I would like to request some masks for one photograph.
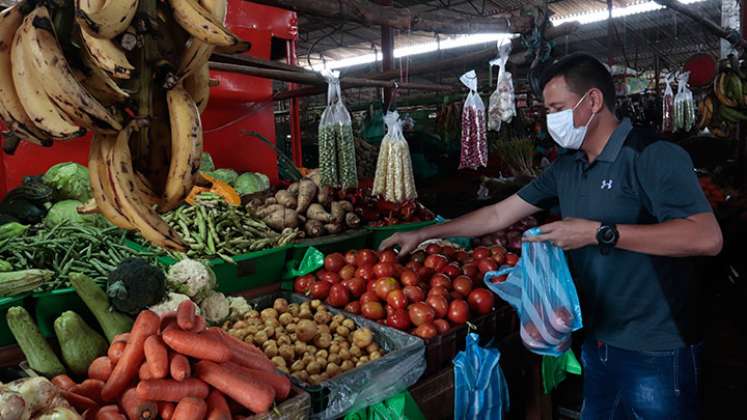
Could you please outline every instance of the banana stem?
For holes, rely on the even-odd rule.
[[[149,120],[153,112],[153,74],[152,67],[158,55],[156,42],[153,35],[154,28],[151,22],[156,22],[157,10],[157,0],[141,0],[138,6],[138,12],[140,25],[138,29],[142,38],[142,45],[138,53],[139,83],[137,99],[138,103],[138,117]],[[135,137],[136,144],[133,149],[135,157],[134,163],[141,172],[148,174],[149,139],[150,133],[149,127],[145,126],[138,131]]]

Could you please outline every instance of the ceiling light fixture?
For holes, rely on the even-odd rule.
[[[582,24],[589,24],[604,21],[608,19],[608,9],[602,9],[592,12],[572,15],[556,16],[549,18],[554,26],[569,22],[578,22]],[[646,1],[639,3],[624,7],[613,7],[612,12],[612,17],[617,18],[637,14],[660,10],[666,7],[652,1]],[[702,2],[707,0],[678,0],[683,4],[692,4]]]

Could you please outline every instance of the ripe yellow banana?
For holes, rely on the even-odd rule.
[[[98,38],[111,39],[124,32],[130,25],[136,13],[139,1],[137,0],[75,0],[76,12],[76,18],[82,28],[91,35]]]
[[[728,97],[726,90],[726,84],[727,78],[726,73],[722,72],[717,77],[714,81],[714,92],[716,96],[720,103],[726,106],[731,107],[736,107],[738,102]]]
[[[13,82],[11,54],[11,47],[15,33],[23,21],[23,16],[17,4],[4,10],[0,14],[0,117],[6,124],[7,128],[13,130],[33,143],[42,144],[49,144],[51,138],[41,131],[37,129],[24,109]]]
[[[122,50],[109,39],[96,38],[92,36],[84,30],[81,33],[83,47],[85,48],[96,65],[102,69],[112,77],[120,79],[129,79],[134,68],[130,63]]]
[[[199,70],[201,66],[207,63],[215,48],[215,47],[196,38],[192,38],[188,44],[181,57],[178,73],[180,78],[184,78]],[[201,0],[200,4],[206,8],[218,22],[223,23],[227,12],[227,0]]]
[[[217,19],[204,7],[195,0],[169,0],[173,10],[175,20],[193,37],[205,43],[216,46],[229,47],[242,43],[240,39],[228,31],[221,22]]]
[[[161,206],[161,211],[167,211],[176,207],[190,192],[194,183],[194,179],[199,169],[203,147],[203,136],[199,112],[194,101],[187,91],[180,85],[167,92],[167,100],[170,118],[171,135],[171,158],[168,176],[164,191],[164,199]]]
[[[104,105],[107,106],[122,102],[131,96],[124,90],[103,70],[95,64],[86,50],[81,50],[81,58],[84,68],[84,77],[81,82],[86,89]]]
[[[90,182],[97,209],[114,225],[123,229],[132,230],[135,228],[122,209],[121,203],[117,203],[117,198],[114,193],[114,187],[112,179],[110,177],[104,156],[109,153],[116,140],[116,135],[108,134],[97,134],[93,139],[90,146],[88,166]]]
[[[20,41],[22,36],[27,36],[31,22],[28,15],[20,28],[16,31],[11,48],[11,56],[13,81],[16,92],[24,92],[19,97],[24,109],[35,126],[50,137],[58,139],[67,139],[77,137],[85,133],[85,130],[74,124],[56,105],[43,88],[39,79],[40,75],[35,67],[29,55],[25,53]]]
[[[210,97],[210,87],[209,66],[206,62],[198,71],[188,76],[184,80],[184,87],[193,99],[198,108],[200,114],[202,114],[206,108]]]
[[[38,6],[26,18],[23,29],[29,29],[21,33],[20,39],[24,52],[29,55],[40,75],[39,80],[42,86],[47,93],[58,106],[73,122],[83,127],[100,131],[118,131],[122,129],[121,123],[97,100],[90,93],[84,89],[74,76],[57,41],[47,7]]]
[[[147,205],[134,187],[137,181],[132,162],[132,158],[129,147],[129,140],[134,128],[134,124],[130,124],[117,135],[116,141],[106,158],[109,177],[113,180],[115,196],[121,204],[124,213],[144,238],[154,244],[164,248],[179,251],[184,251],[185,247],[180,237],[155,211]]]

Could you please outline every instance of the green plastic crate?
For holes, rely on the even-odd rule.
[[[280,281],[281,275],[283,271],[289,246],[273,248],[240,255],[232,257],[236,264],[231,264],[219,258],[208,260],[208,263],[216,275],[218,285],[217,290],[224,293],[230,293],[248,290]],[[178,261],[169,256],[163,256],[158,259],[161,264],[169,267]],[[128,246],[141,250],[145,248],[133,242],[127,242]]]
[[[362,249],[367,248],[370,235],[369,231],[365,229],[346,231],[341,234],[325,236],[318,238],[313,238],[301,240],[294,243],[293,247],[290,253],[289,261],[295,266],[302,260],[308,248],[313,246],[326,255],[336,252],[344,253],[349,250]]]
[[[429,221],[411,223],[379,227],[367,227],[365,228],[371,232],[371,240],[370,245],[372,249],[377,249],[381,243],[395,233],[400,232],[404,232],[416,230],[437,223],[433,220]]]
[[[7,324],[6,318],[7,310],[12,307],[17,306],[25,306],[24,303],[27,295],[21,295],[19,296],[0,298],[0,347],[14,344],[15,340]]]
[[[55,336],[54,329],[54,322],[64,311],[73,311],[82,317],[88,325],[96,330],[100,330],[98,322],[85,304],[73,288],[67,288],[46,292],[33,294],[35,305],[34,316],[41,333],[45,337],[51,337]]]

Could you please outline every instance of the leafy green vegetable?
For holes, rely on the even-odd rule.
[[[7,240],[15,238],[21,236],[27,232],[28,226],[15,222],[11,222],[1,225],[0,226],[0,240]]]
[[[91,197],[89,173],[87,168],[79,164],[71,162],[66,162],[53,165],[43,176],[43,182],[51,187],[55,189],[55,195],[58,200],[73,199],[83,202],[88,201]]]
[[[240,195],[246,195],[251,194],[269,189],[269,178],[265,175],[261,173],[256,173],[248,172],[241,175],[236,179],[234,187]]]
[[[238,177],[238,173],[231,169],[216,169],[216,170],[206,173],[210,176],[217,179],[226,182],[232,186]]]
[[[204,172],[208,172],[213,171],[215,170],[215,166],[212,158],[210,154],[206,152],[203,152],[201,156],[201,161],[200,170]]]
[[[52,227],[62,223],[66,221],[73,224],[84,224],[97,225],[102,224],[103,220],[98,214],[84,215],[78,213],[77,208],[83,204],[79,201],[75,200],[64,200],[54,204],[50,209],[45,217],[44,222],[47,226]]]

